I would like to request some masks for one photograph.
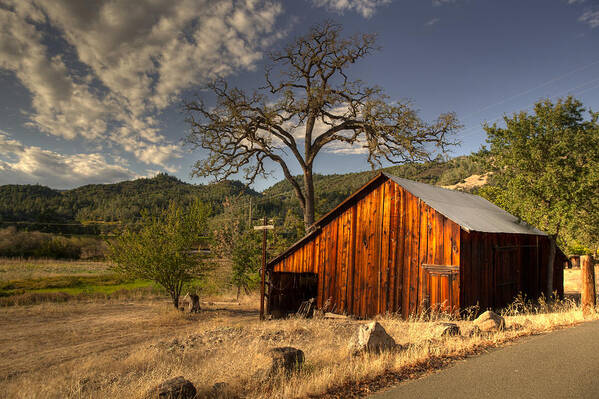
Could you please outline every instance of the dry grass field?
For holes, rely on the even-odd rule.
[[[350,357],[348,342],[362,320],[296,319],[258,321],[258,302],[256,297],[245,297],[241,303],[234,302],[232,296],[204,297],[202,313],[190,315],[175,311],[164,296],[138,296],[130,295],[107,297],[87,296],[61,303],[47,302],[30,305],[0,306],[0,393],[3,398],[96,398],[101,397],[140,398],[152,387],[169,378],[181,375],[193,382],[204,398],[216,382],[227,382],[225,397],[269,398],[312,397],[347,397],[364,395],[378,387],[415,377],[453,361],[511,341],[521,336],[541,333],[583,322],[582,312],[570,301],[552,307],[542,306],[527,310],[515,305],[506,318],[509,329],[484,336],[435,337],[435,322],[419,320],[406,321],[390,316],[378,319],[390,335],[407,349],[400,352],[354,358]],[[71,262],[62,264],[38,262],[29,270],[20,263],[0,262],[0,275],[3,281],[21,281],[107,272],[99,265],[93,266]],[[305,351],[306,364],[300,373],[289,378],[263,379],[264,372],[269,366],[268,349],[277,346],[293,346]],[[464,333],[471,329],[471,321],[457,320]],[[573,284],[577,272],[567,270],[566,284]],[[517,323],[524,327],[519,329],[509,328]]]
[[[522,329],[505,331],[482,336],[434,339],[434,322],[413,321],[407,322],[391,317],[378,319],[399,344],[409,345],[409,349],[398,353],[351,358],[347,344],[356,327],[363,322],[354,320],[294,319],[260,322],[257,316],[257,302],[254,298],[241,304],[207,305],[199,315],[187,315],[174,310],[167,302],[153,301],[130,303],[48,303],[31,306],[14,306],[0,308],[0,390],[6,398],[82,398],[103,397],[140,398],[150,388],[166,379],[181,375],[192,381],[201,392],[208,393],[214,383],[227,382],[229,394],[252,398],[280,398],[317,396],[325,394],[335,397],[342,397],[359,392],[364,393],[381,383],[379,378],[393,376],[395,381],[416,376],[429,369],[525,335],[541,333],[584,321],[581,312],[571,304],[564,304],[550,313],[524,314],[507,317],[508,327],[517,322],[526,326]],[[289,379],[281,378],[264,381],[260,373],[270,365],[265,350],[277,346],[295,346],[306,353],[306,365],[301,373]],[[464,331],[469,330],[471,322],[457,321]]]

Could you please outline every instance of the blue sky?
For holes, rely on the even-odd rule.
[[[193,162],[205,155],[181,144],[188,129],[181,108],[181,100],[196,93],[210,101],[210,97],[199,88],[219,75],[233,84],[249,91],[262,85],[267,52],[280,47],[315,24],[329,18],[343,25],[347,33],[376,31],[381,50],[351,68],[351,76],[382,87],[392,100],[410,100],[427,121],[444,112],[455,111],[464,128],[456,135],[462,143],[451,155],[467,154],[480,148],[485,138],[481,123],[500,122],[503,115],[530,108],[539,99],[574,95],[590,108],[599,111],[599,0],[303,0],[293,1],[123,0],[84,2],[76,0],[0,0],[0,184],[39,183],[60,189],[91,183],[107,183],[165,172],[190,182],[203,183],[210,179],[189,178]],[[316,165],[317,173],[342,173],[369,169],[361,147],[321,153]],[[274,166],[271,177],[257,181],[254,187],[261,190],[279,180],[282,175]]]

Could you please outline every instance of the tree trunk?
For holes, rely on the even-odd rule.
[[[594,264],[593,259],[590,255],[580,256],[582,288],[581,293],[581,303],[583,310],[583,315],[588,315],[592,309],[594,309],[596,305],[595,278]]]
[[[178,310],[179,308],[179,295],[175,294],[172,294],[172,298],[174,307]]]
[[[311,170],[305,170],[304,173],[305,204],[304,213],[304,221],[306,233],[310,232],[314,223],[314,188],[312,172]]]
[[[550,249],[548,262],[547,267],[547,279],[546,296],[549,301],[553,297],[553,281],[554,267],[556,252],[556,241],[557,235],[549,235],[550,245]]]

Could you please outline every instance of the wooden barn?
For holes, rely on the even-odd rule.
[[[446,311],[457,311],[477,305],[482,309],[504,307],[520,292],[534,299],[546,290],[550,241],[546,234],[520,221],[516,217],[478,196],[416,182],[381,173],[315,223],[314,230],[268,263],[268,291],[267,310],[275,316],[296,312],[302,301],[315,297],[319,308],[326,304],[335,312],[365,318],[386,312],[399,313],[404,317],[426,309],[437,308]],[[559,296],[563,296],[563,264],[565,257],[558,248],[553,269],[553,287]]]

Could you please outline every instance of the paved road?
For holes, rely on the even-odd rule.
[[[471,359],[459,362],[449,368],[420,379],[407,382],[383,392],[371,396],[372,399],[387,399],[410,398],[424,399],[431,398],[545,398],[599,398],[599,322],[588,322],[576,327],[560,330],[546,335],[528,338],[523,342],[514,344]]]

